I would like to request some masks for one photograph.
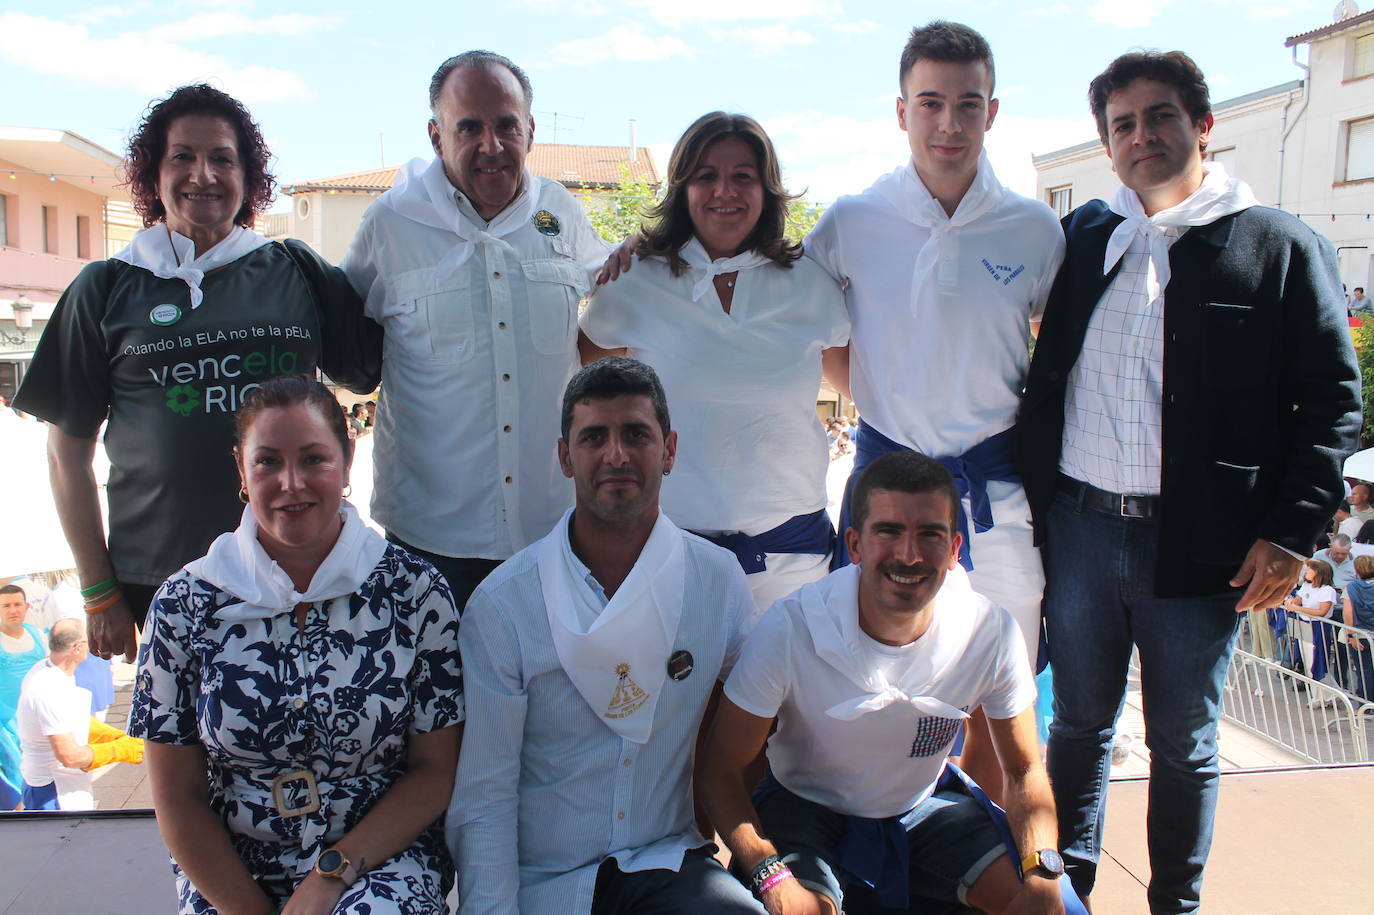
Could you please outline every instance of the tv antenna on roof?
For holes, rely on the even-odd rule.
[[[559,120],[573,120],[579,122],[583,122],[586,118],[579,116],[574,116],[554,111],[536,111],[531,112],[540,115],[546,115],[552,117],[552,128],[553,137],[549,142],[554,143],[558,143]]]

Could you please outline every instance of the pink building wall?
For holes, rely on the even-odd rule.
[[[33,302],[53,302],[89,260],[104,258],[103,224],[104,196],[81,188],[62,179],[51,181],[45,176],[24,173],[18,166],[0,158],[0,191],[6,198],[7,245],[0,247],[0,298],[10,299],[21,291]],[[50,235],[56,250],[44,253],[42,223],[44,206],[53,208],[56,231]],[[84,216],[84,249],[78,248],[78,216]],[[78,257],[79,249],[86,254],[85,258]]]

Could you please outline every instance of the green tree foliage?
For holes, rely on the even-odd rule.
[[[616,190],[604,193],[583,192],[581,202],[592,225],[605,240],[617,244],[631,233],[638,231],[646,211],[658,202],[662,194],[661,188],[631,175],[628,166],[621,165],[621,186]],[[791,202],[788,208],[785,233],[788,239],[795,241],[801,240],[820,218],[823,208],[810,203],[803,197]]]
[[[1356,329],[1353,334],[1362,381],[1362,400],[1363,416],[1362,443],[1374,439],[1374,321],[1365,318],[1364,326]]]

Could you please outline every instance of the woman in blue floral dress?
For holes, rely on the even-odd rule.
[[[154,600],[144,638],[128,733],[143,736],[159,826],[171,854],[182,913],[442,913],[452,878],[439,821],[451,794],[463,708],[456,642],[458,617],[448,586],[429,564],[388,543],[364,525],[343,496],[352,452],[341,410],[324,386],[298,376],[271,380],[250,395],[238,415],[237,460],[247,506],[238,529],[217,539],[208,553],[168,579]]]

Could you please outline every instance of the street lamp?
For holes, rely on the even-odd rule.
[[[25,344],[27,340],[27,330],[32,327],[32,318],[33,304],[21,291],[16,298],[11,301],[11,308],[15,325],[19,333],[15,335],[0,330],[0,339],[8,345],[17,346]]]

